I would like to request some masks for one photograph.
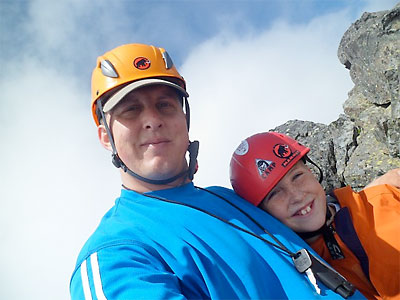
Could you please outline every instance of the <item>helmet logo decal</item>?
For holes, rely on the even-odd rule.
[[[248,142],[245,140],[241,142],[241,143],[236,149],[234,153],[237,155],[241,156],[246,154],[248,152],[249,148]]]
[[[138,69],[141,70],[145,70],[149,68],[151,64],[150,60],[144,57],[138,57],[133,61],[133,65]]]
[[[276,156],[282,158],[289,158],[292,153],[292,152],[288,145],[284,144],[277,144],[273,147],[273,151]]]
[[[273,148],[273,152],[276,156],[280,158],[285,159],[282,163],[282,166],[285,167],[296,157],[301,153],[297,150],[293,152],[287,144],[276,144]]]
[[[268,160],[260,159],[255,159],[256,165],[258,171],[260,176],[265,179],[266,178],[267,178],[270,173],[275,167],[276,163]]]

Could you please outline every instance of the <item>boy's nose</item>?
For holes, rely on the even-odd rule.
[[[305,193],[300,190],[300,189],[296,187],[292,187],[288,189],[289,202],[292,203],[297,203],[303,201],[304,197],[305,197]]]

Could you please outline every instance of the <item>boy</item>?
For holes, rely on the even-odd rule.
[[[284,134],[269,132],[254,135],[243,141],[233,154],[230,167],[230,177],[233,188],[241,196],[253,204],[265,210],[295,231],[324,259],[352,283],[369,299],[389,299],[400,298],[400,240],[398,236],[400,229],[400,190],[390,185],[371,186],[357,194],[349,187],[334,190],[331,195],[326,196],[323,188],[305,164],[306,161],[315,165],[306,155],[310,150]]]

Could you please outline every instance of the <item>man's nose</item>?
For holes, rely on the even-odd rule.
[[[163,123],[162,117],[161,116],[157,109],[153,108],[148,108],[146,109],[145,109],[142,116],[143,120],[143,127],[147,129],[154,129],[162,127]]]

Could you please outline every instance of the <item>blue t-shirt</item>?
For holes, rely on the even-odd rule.
[[[289,255],[283,251],[267,243],[224,222],[221,218],[264,238],[275,244],[277,243],[252,220],[237,208],[211,193],[195,188],[191,182],[180,187],[152,192],[147,194],[178,202],[173,203],[141,195],[133,191],[123,190],[115,205],[103,218],[97,229],[82,249],[72,276],[70,288],[72,299],[233,299],[307,299],[314,298],[341,299],[340,296],[319,283],[322,295],[318,295],[306,276],[296,270]],[[294,252],[302,248],[311,249],[295,233],[268,214],[247,202],[228,189],[220,187],[207,188],[227,199],[249,215],[283,243],[290,251]],[[351,299],[362,298],[361,294],[357,293]]]

